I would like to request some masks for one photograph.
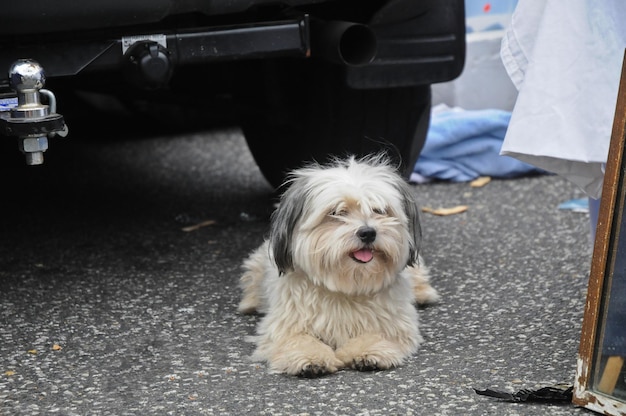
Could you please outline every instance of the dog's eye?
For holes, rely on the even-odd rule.
[[[375,214],[380,215],[386,215],[386,210],[378,208],[374,208],[373,211]]]
[[[330,212],[330,216],[344,216],[348,215],[348,214],[347,210],[343,209],[335,209],[337,210],[333,210]]]

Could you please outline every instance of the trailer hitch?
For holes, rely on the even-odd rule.
[[[65,137],[68,131],[62,115],[56,113],[56,98],[52,92],[43,88],[45,84],[45,77],[44,70],[38,62],[28,59],[21,59],[14,62],[8,73],[9,86],[15,93],[16,102],[5,111],[0,111],[0,135],[17,137],[19,149],[25,156],[27,165],[40,165],[44,162],[43,153],[48,149],[48,138],[57,135]],[[42,104],[41,99],[41,94],[47,98],[48,104]]]

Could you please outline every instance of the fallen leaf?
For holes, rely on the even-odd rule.
[[[491,181],[491,177],[487,176],[481,176],[483,177],[479,177],[474,180],[470,182],[470,186],[475,188],[482,187],[489,183]]]
[[[203,227],[209,226],[214,224],[217,222],[214,220],[207,220],[190,226],[184,227],[183,226],[182,231],[186,232],[190,232],[195,231]]]
[[[16,374],[15,371],[9,370],[8,370],[4,372],[5,376],[12,376]]]
[[[32,349],[27,351],[29,352],[27,353],[33,354],[37,354],[38,351],[36,349]]]
[[[469,208],[465,205],[459,205],[454,207],[446,208],[439,208],[435,209],[427,207],[423,207],[422,210],[424,212],[429,213],[440,216],[445,216],[457,214],[464,212]]]
[[[52,347],[52,350],[57,351],[63,350],[62,349],[62,347],[60,345],[56,344],[55,343]]]

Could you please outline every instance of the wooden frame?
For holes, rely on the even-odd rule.
[[[608,415],[626,415],[626,400],[623,394],[616,395],[614,390],[620,374],[624,369],[624,356],[607,354],[603,350],[604,337],[608,321],[615,310],[615,299],[626,305],[624,293],[619,298],[615,292],[611,298],[611,292],[618,288],[622,294],[626,276],[623,264],[626,257],[626,220],[624,216],[626,201],[626,162],[624,158],[624,148],[626,141],[626,53],[625,53],[605,174],[599,213],[585,309],[577,365],[577,372],[574,384],[573,403],[580,406]],[[626,325],[620,325],[619,334],[626,334]],[[619,265],[616,270],[616,259]],[[623,309],[619,309],[621,317]],[[618,279],[620,283],[614,286]],[[615,326],[613,321],[610,326]]]

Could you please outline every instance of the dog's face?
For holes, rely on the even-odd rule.
[[[405,266],[416,262],[421,236],[417,207],[410,188],[382,156],[373,156],[359,160],[352,158],[337,161],[327,166],[314,165],[294,171],[290,178],[290,184],[272,218],[270,243],[276,264],[282,273],[294,270],[331,290],[348,294],[372,294],[389,284]]]

